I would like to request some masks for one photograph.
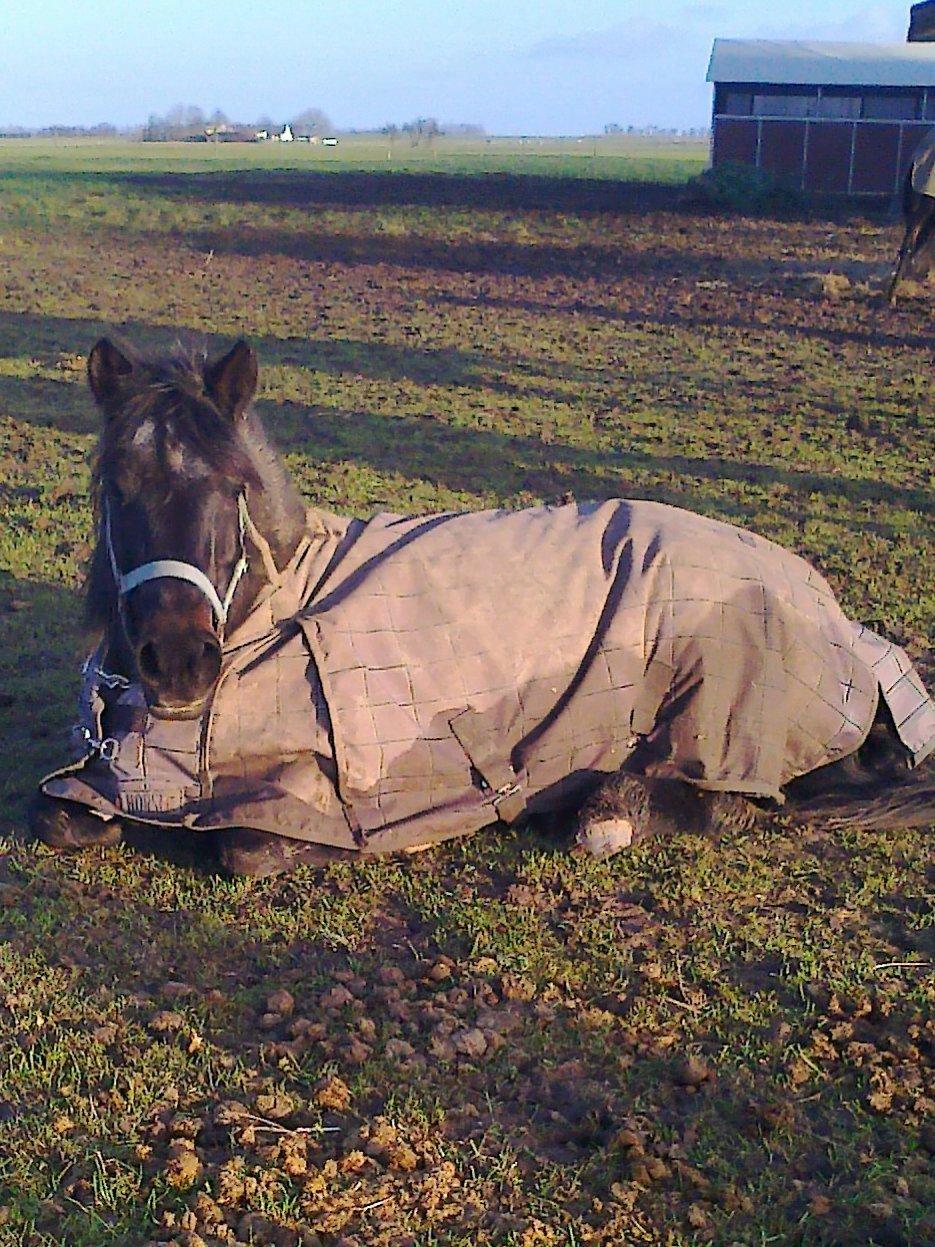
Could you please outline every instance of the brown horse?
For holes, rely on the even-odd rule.
[[[895,269],[887,293],[888,302],[895,305],[898,286],[914,263],[924,256],[935,233],[935,129],[926,134],[916,151],[904,185],[902,209],[905,227]]]
[[[94,475],[98,537],[87,586],[88,621],[101,639],[85,670],[79,762],[43,782],[31,821],[42,841],[58,849],[116,843],[135,814],[148,822],[213,830],[200,840],[228,874],[264,875],[364,852],[420,847],[417,838],[370,837],[344,798],[349,756],[334,734],[344,632],[321,648],[329,604],[346,595],[353,627],[363,623],[353,595],[382,569],[384,557],[443,533],[529,523],[535,539],[520,563],[542,559],[540,535],[598,529],[599,581],[611,587],[601,600],[599,634],[572,641],[566,686],[530,677],[517,693],[525,715],[535,701],[545,706],[523,741],[554,769],[518,806],[519,774],[485,776],[492,735],[515,696],[508,688],[494,708],[494,719],[446,704],[443,731],[429,734],[438,759],[464,742],[463,783],[477,796],[434,812],[431,841],[531,810],[546,789],[578,802],[568,820],[580,848],[600,856],[668,829],[747,826],[786,798],[793,813],[867,827],[916,826],[935,818],[931,762],[911,770],[935,745],[935,713],[903,653],[844,620],[826,585],[808,565],[751,534],[650,502],[552,510],[370,521],[319,520],[315,546],[306,510],[251,406],[257,382],[256,356],[243,341],[215,362],[191,358],[148,359],[104,339],[88,357],[89,383],[104,418]],[[607,647],[629,578],[659,566],[656,535],[635,555],[639,515],[679,531],[713,533],[750,558],[752,547],[784,574],[803,575],[824,616],[872,648],[874,672],[858,667],[845,688],[818,673],[826,704],[843,697],[844,741],[827,765],[803,764],[811,744],[799,740],[780,789],[751,782],[734,791],[679,755],[679,740],[744,735],[735,703],[720,727],[684,717],[686,707],[713,713],[718,681],[746,696],[757,679],[757,660],[715,653],[716,679],[697,674],[711,654],[693,650],[695,661],[651,697],[623,678],[606,695],[593,683],[622,658]],[[277,748],[283,759],[253,783],[247,762],[221,778],[207,803],[188,794],[206,768],[205,731],[224,730],[218,688],[225,683],[243,727],[237,740],[264,761]],[[303,715],[291,703],[265,712],[253,704],[257,643],[272,663],[299,660],[291,688],[309,695]],[[555,727],[575,717],[594,762],[554,781]],[[501,624],[508,584],[494,585],[494,635],[488,643],[501,685],[507,651],[529,619]],[[602,754],[601,723],[586,722],[576,698],[583,692],[602,715],[616,715],[614,695],[634,694],[624,730]],[[482,591],[499,569],[441,568],[442,581],[460,592],[458,619],[470,613],[475,583]],[[766,666],[799,661],[795,613],[767,621],[777,642]],[[394,727],[396,673],[374,658],[361,687],[390,689],[383,699]],[[389,609],[398,630],[407,602],[415,602],[416,636],[433,601],[417,582]],[[910,691],[901,716],[923,724],[910,749],[890,714],[896,685]],[[764,732],[785,742],[782,698],[768,682]],[[403,779],[383,797],[420,801],[412,749]],[[746,637],[763,622],[763,594],[774,590],[754,583],[755,617],[740,619]],[[236,788],[235,812],[252,811],[244,826],[224,812],[224,782]],[[435,638],[457,662],[455,634],[447,625]],[[306,587],[294,602],[283,575],[287,567]],[[717,759],[735,744],[714,740],[703,746]],[[718,637],[737,599],[718,606]],[[889,671],[890,699],[879,690],[876,668]],[[433,584],[439,560],[418,565]],[[386,635],[368,624],[364,632],[385,647]],[[334,568],[352,567],[335,591]],[[301,811],[305,826],[289,825],[290,812]],[[545,601],[545,629],[558,612]],[[249,624],[265,610],[259,634]],[[525,633],[538,644],[542,626]]]

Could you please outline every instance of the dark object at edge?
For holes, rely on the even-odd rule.
[[[935,0],[924,0],[924,2],[911,6],[908,42],[935,42]]]

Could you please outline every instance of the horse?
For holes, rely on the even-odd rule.
[[[55,850],[114,844],[140,823],[189,831],[205,862],[229,876],[263,876],[373,853],[415,850],[496,822],[550,816],[569,829],[573,851],[603,857],[656,834],[748,828],[783,806],[796,819],[870,828],[922,825],[935,818],[935,710],[905,653],[845,618],[824,581],[804,560],[744,530],[662,504],[622,500],[519,511],[346,519],[305,506],[252,406],[259,376],[256,355],[243,339],[219,359],[179,353],[155,359],[105,337],[89,352],[88,382],[103,419],[91,483],[97,534],[86,583],[86,614],[97,644],[84,666],[75,761],[42,780],[30,814],[34,836]]]
[[[927,249],[935,231],[935,129],[927,132],[916,149],[903,187],[902,211],[905,228],[894,271],[887,293],[888,304],[895,305],[898,286],[915,259]]]

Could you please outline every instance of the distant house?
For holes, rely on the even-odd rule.
[[[289,143],[295,141],[295,136],[292,128],[290,124],[286,123],[279,135],[272,136],[279,141]]]
[[[935,124],[935,42],[916,42],[891,45],[716,39],[707,77],[714,85],[712,156],[714,167],[729,162],[747,164],[787,178],[808,191],[853,194],[891,194],[901,188],[919,137]]]
[[[322,145],[328,147],[334,147],[338,146],[339,142],[338,138],[334,136],[329,136],[322,138]]]

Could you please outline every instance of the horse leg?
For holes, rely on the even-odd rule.
[[[666,836],[677,832],[748,831],[764,816],[764,810],[740,794],[707,791],[682,780],[648,778],[619,771],[607,779],[585,799],[576,817],[576,851],[602,858],[654,836]]]
[[[231,878],[238,877],[262,878],[288,873],[303,865],[324,866],[336,861],[353,859],[361,856],[356,851],[308,842],[248,828],[229,828],[216,831],[215,838],[218,866],[221,874]]]
[[[121,820],[115,818],[107,819],[99,816],[77,803],[48,796],[38,791],[34,796],[29,809],[29,823],[33,836],[49,847],[61,850],[73,850],[96,846],[108,847],[119,843],[123,835]]]
[[[887,301],[892,307],[896,302],[896,293],[898,285],[901,280],[912,250],[911,240],[914,228],[910,225],[906,228],[902,243],[900,247],[895,268],[887,292]]]
[[[927,237],[931,235],[935,202],[923,197],[920,202],[912,204],[907,214],[907,223],[902,243],[898,255],[896,267],[887,292],[887,300],[891,305],[895,304],[897,287],[910,263],[922,244],[921,240],[924,231]]]
[[[922,221],[915,241],[913,253],[913,261],[918,262],[920,257],[925,257],[926,263],[926,276],[930,270],[931,264],[927,252],[935,231],[935,200],[927,200],[927,213]]]
[[[751,830],[769,816],[771,808],[769,803],[759,804],[742,794],[725,792],[704,792],[702,796],[705,804],[707,820],[706,830],[714,832],[741,832]]]

